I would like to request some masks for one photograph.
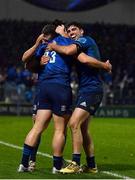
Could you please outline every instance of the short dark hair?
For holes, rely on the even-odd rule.
[[[75,26],[79,28],[80,29],[84,29],[83,25],[77,22],[73,21],[74,22],[67,23],[65,26],[66,30],[71,26]]]
[[[42,32],[44,35],[52,35],[52,37],[55,37],[57,35],[55,31],[56,28],[55,25],[51,24],[47,24],[43,27]]]
[[[56,19],[52,22],[53,26],[54,24],[56,28],[58,26],[61,25],[65,25],[65,22],[61,20],[57,19]]]

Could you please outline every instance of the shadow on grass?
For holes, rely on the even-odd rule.
[[[52,169],[48,168],[44,169],[45,168],[41,168],[37,170],[33,173],[35,173],[40,174],[40,178],[42,176],[43,178],[52,179],[107,179],[105,178],[111,179],[115,179],[114,177],[102,174],[100,174],[100,172],[96,174],[88,173],[72,174],[59,174],[61,173],[57,174],[52,174]]]

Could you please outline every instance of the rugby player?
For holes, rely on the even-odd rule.
[[[38,108],[35,122],[33,127],[27,135],[24,144],[22,159],[17,172],[24,172],[31,171],[31,168],[29,166],[29,160],[33,152],[42,133],[47,127],[49,123],[52,116],[54,120],[54,133],[52,145],[53,147],[53,168],[52,172],[55,173],[60,170],[63,164],[63,160],[62,156],[63,150],[65,143],[65,138],[66,128],[69,117],[71,113],[72,95],[72,91],[70,85],[70,71],[72,60],[70,57],[60,55],[54,51],[50,52],[44,50],[44,56],[49,56],[49,61],[47,64],[43,65],[39,73],[39,83],[38,104]],[[26,52],[23,57],[24,61],[32,57],[41,42],[46,40],[43,34],[38,37],[36,42],[34,46],[27,51]],[[60,36],[57,37],[52,40],[62,45],[68,45],[72,43],[71,39]]]
[[[97,68],[101,68],[105,69],[109,72],[111,72],[112,67],[108,60],[106,63],[100,62],[100,53],[97,45],[95,41],[90,37],[84,35],[84,31],[80,23],[72,22],[67,25],[67,31],[68,37],[76,41],[72,45],[68,46],[58,46],[60,45],[55,43],[49,44],[47,48],[50,50],[54,50],[62,54],[71,55],[76,54],[78,59],[84,63],[81,63],[77,61],[77,65],[79,81],[79,89],[77,101],[75,109],[70,119],[69,124],[71,131],[72,135],[73,149],[72,162],[66,167],[60,170],[61,173],[75,173],[82,172],[82,168],[80,166],[81,150],[82,144],[85,152],[87,164],[83,170],[83,171],[88,172],[97,173],[98,171],[97,167],[96,167],[94,151],[94,146],[92,138],[89,133],[88,126],[89,128],[89,123],[91,118],[95,113],[99,106],[102,100],[103,94],[102,79],[101,81],[100,72]],[[87,67],[91,64],[91,68]],[[83,51],[85,53],[79,53]]]

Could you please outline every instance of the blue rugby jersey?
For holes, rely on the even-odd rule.
[[[39,46],[34,55],[35,55],[36,58],[41,58],[44,54],[45,50],[47,46],[48,45],[44,43],[40,45]]]
[[[70,76],[72,61],[73,61],[71,56],[66,56],[58,53],[54,51],[44,51],[44,55],[49,56],[50,58],[49,62],[41,68],[40,72],[39,73],[39,80],[40,82],[45,80],[46,83],[57,83],[62,84],[68,86],[70,86]],[[72,44],[73,41],[69,38],[63,37],[64,36],[59,36],[52,40],[55,41],[57,44],[62,45],[68,45]],[[41,56],[43,55],[42,52],[43,53],[41,49]],[[39,52],[38,55],[40,54]]]
[[[82,63],[78,62],[77,63],[77,67],[79,82],[79,91],[82,92],[101,92],[103,91],[102,86],[102,82],[100,74],[99,69],[91,67]],[[97,45],[95,41],[90,37],[86,36],[82,36],[77,40],[73,43],[79,45],[80,51],[82,51],[87,54],[87,55],[95,58],[99,60],[100,60],[100,53]]]

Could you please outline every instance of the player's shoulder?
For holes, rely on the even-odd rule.
[[[52,41],[62,45],[66,44],[70,44],[74,41],[73,40],[67,37],[65,37],[60,35],[58,36]]]
[[[94,40],[92,37],[88,36],[81,36],[80,39],[79,37],[77,41],[83,44],[87,43],[91,43],[95,41]]]
[[[66,38],[66,37],[59,35],[53,39],[56,41],[61,40],[62,40]]]
[[[55,38],[56,39],[64,39],[72,41],[72,39],[66,36],[65,36],[60,35]]]
[[[36,51],[38,51],[42,49],[45,49],[47,46],[47,44],[43,43],[39,45]]]

